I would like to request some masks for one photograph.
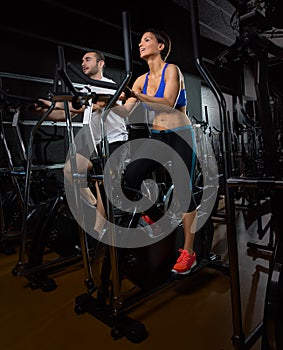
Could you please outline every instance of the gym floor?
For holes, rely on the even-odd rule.
[[[27,278],[23,276],[14,276],[12,272],[19,259],[18,246],[16,252],[11,254],[0,253],[0,307],[1,311],[0,328],[1,349],[6,350],[58,350],[64,348],[69,350],[103,348],[118,350],[132,349],[151,350],[183,348],[193,350],[234,350],[232,341],[233,331],[230,280],[225,268],[220,269],[212,264],[201,269],[182,280],[178,280],[166,288],[161,289],[140,304],[129,310],[128,316],[144,325],[149,335],[141,343],[134,343],[124,336],[119,339],[113,339],[110,327],[89,313],[77,314],[74,309],[76,297],[86,293],[84,269],[81,262],[52,273],[52,278],[58,287],[53,290],[46,292],[41,289],[32,289]],[[258,239],[257,222],[254,213],[248,213],[244,210],[237,210],[236,214],[238,242],[243,328],[246,338],[262,320],[270,254],[269,249],[250,249],[248,242],[257,242],[265,247],[269,240],[268,232],[261,240]],[[226,235],[226,224],[215,219],[212,252],[220,256],[219,266],[227,267],[229,260]],[[253,350],[261,350],[261,338],[252,346]],[[268,220],[268,214],[262,217],[263,226]]]

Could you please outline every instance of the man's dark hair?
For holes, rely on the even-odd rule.
[[[101,60],[105,61],[105,55],[101,52],[96,50],[92,51],[94,52],[97,58],[97,61],[101,61]]]

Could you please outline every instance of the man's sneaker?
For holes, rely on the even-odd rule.
[[[191,270],[197,263],[196,260],[196,256],[195,251],[193,254],[189,254],[189,253],[187,250],[179,249],[180,255],[177,261],[172,270],[172,272],[184,275],[184,274],[188,274]]]

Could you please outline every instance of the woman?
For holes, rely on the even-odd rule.
[[[182,159],[186,166],[190,176],[185,177],[186,187],[191,199],[189,203],[187,193],[185,193],[185,199],[179,198],[180,201],[186,201],[185,205],[186,209],[182,214],[182,220],[184,235],[184,245],[182,249],[179,249],[180,255],[172,271],[179,274],[186,274],[190,272],[192,267],[196,265],[196,255],[193,250],[194,236],[196,224],[196,205],[194,200],[191,196],[192,185],[191,180],[194,174],[194,169],[196,158],[195,153],[190,145],[194,145],[194,139],[193,130],[189,119],[186,113],[186,94],[184,78],[179,68],[174,64],[165,62],[171,50],[171,41],[167,34],[160,30],[154,29],[150,29],[145,31],[139,44],[140,57],[148,63],[149,72],[138,77],[133,84],[130,96],[124,104],[124,114],[118,113],[122,116],[126,117],[125,111],[130,112],[134,105],[139,101],[148,105],[155,104],[164,105],[171,109],[179,111],[174,113],[157,113],[152,122],[151,138],[160,140],[170,146]],[[143,158],[130,163],[125,170],[125,186],[136,191],[140,191],[142,183],[149,171],[153,171],[154,164],[159,164]],[[182,179],[184,183],[184,173],[181,173]],[[173,159],[172,165],[176,167]]]

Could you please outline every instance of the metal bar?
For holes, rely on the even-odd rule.
[[[33,148],[33,144],[34,136],[37,132],[43,122],[55,107],[55,103],[52,103],[48,110],[46,112],[33,128],[30,135],[29,140],[27,152],[26,176],[25,181],[24,199],[23,206],[23,215],[21,227],[21,242],[19,250],[19,260],[17,266],[22,268],[25,264],[26,251],[27,233],[27,222],[29,205],[30,193],[31,174],[32,168]]]
[[[235,348],[239,350],[244,342],[244,335],[242,322],[241,299],[239,271],[238,254],[237,238],[235,214],[234,194],[233,189],[228,186],[227,182],[225,182],[225,199],[226,215],[230,220],[226,220],[229,261],[232,310],[233,328],[233,336]],[[230,178],[232,171],[232,163],[231,140],[228,117],[227,119],[226,102],[224,96],[216,83],[202,62],[199,46],[200,31],[199,27],[198,6],[196,0],[189,0],[191,20],[192,39],[194,60],[197,67],[201,75],[205,80],[211,89],[215,96],[219,105],[219,111],[222,136],[221,145],[223,157],[224,179]]]
[[[82,227],[84,227],[84,220],[81,203],[80,196],[80,190],[77,179],[78,171],[77,167],[75,138],[73,130],[72,122],[69,107],[69,102],[62,95],[64,103],[64,109],[66,118],[66,122],[67,134],[69,146],[69,156],[71,171],[73,175],[73,184],[75,198],[76,210],[77,212],[79,225],[78,226],[82,255],[85,277],[85,284],[88,289],[93,287],[94,284],[90,264],[90,260],[88,254],[88,247],[86,233]],[[66,72],[66,64],[64,56],[64,51],[62,46],[58,46],[58,57],[59,63],[58,68],[58,72],[62,79],[61,82],[63,89],[63,93],[69,94],[69,90],[73,88],[72,82],[70,81]],[[68,81],[68,86],[66,86],[66,77]]]
[[[261,178],[257,179],[241,177],[242,178],[230,178],[226,179],[228,187],[248,187],[252,188],[265,187],[279,188],[283,188],[283,180],[265,179]]]
[[[108,104],[105,109],[107,110],[113,106],[117,99],[130,81],[132,74],[132,65],[131,46],[130,27],[129,20],[127,12],[124,11],[122,14],[123,28],[124,51],[125,61],[125,75],[123,80],[113,97]],[[117,316],[122,306],[121,299],[121,289],[119,269],[118,265],[117,248],[115,244],[115,232],[114,225],[109,225],[110,230],[110,234],[112,238],[112,244],[110,247],[110,258],[112,270],[113,293],[112,302],[112,307],[113,315]],[[107,201],[107,210],[108,220],[112,223],[114,223],[114,217],[112,201]],[[105,137],[106,145],[108,143]]]

